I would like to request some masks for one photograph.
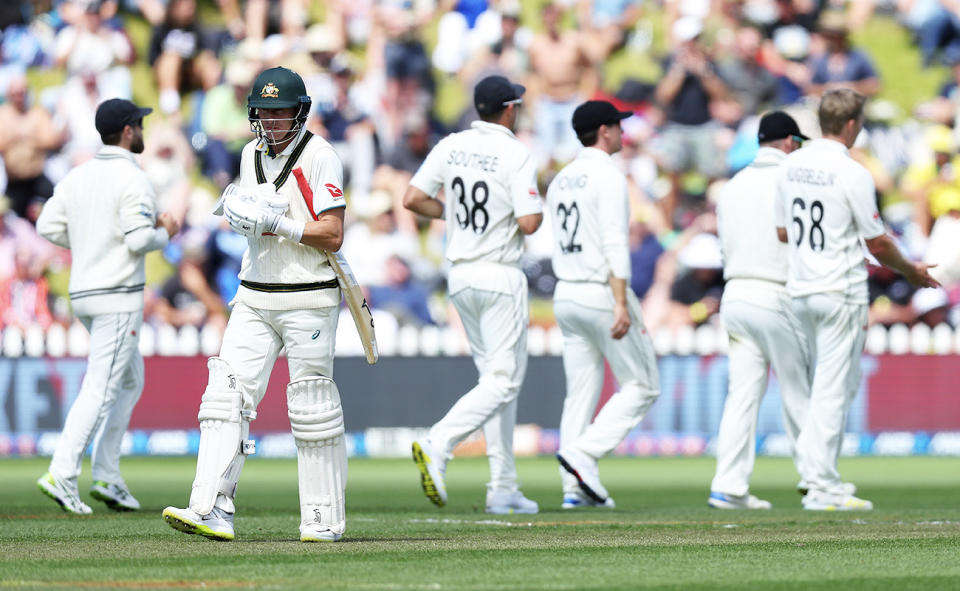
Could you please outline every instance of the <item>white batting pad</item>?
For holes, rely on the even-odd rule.
[[[190,508],[202,516],[212,511],[219,494],[224,495],[219,506],[230,513],[234,512],[233,499],[246,451],[252,452],[252,446],[243,445],[249,434],[249,422],[255,418],[255,412],[243,412],[243,395],[236,374],[227,362],[217,357],[208,359],[209,382],[203,395],[198,416],[201,432],[196,475],[190,499]]]
[[[341,535],[345,529],[345,502],[344,497],[347,474],[347,463],[342,410],[339,393],[335,383],[327,377],[312,377],[290,383],[287,389],[288,413],[298,452],[299,487],[302,525],[317,524]]]

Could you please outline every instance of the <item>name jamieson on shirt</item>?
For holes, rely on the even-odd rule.
[[[495,172],[499,162],[498,156],[497,156],[453,150],[448,154],[447,164],[470,168],[479,169],[488,172]]]
[[[800,168],[789,168],[787,171],[787,179],[792,182],[821,186],[832,186],[834,183],[834,174],[825,171]]]

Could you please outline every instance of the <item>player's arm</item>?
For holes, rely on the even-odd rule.
[[[432,218],[443,218],[445,212],[444,203],[432,197],[417,187],[411,184],[408,187],[403,197],[403,206],[407,209],[422,216]]]
[[[515,218],[522,233],[526,235],[532,234],[537,231],[543,221],[542,208],[542,200],[539,194],[536,173],[536,163],[531,154],[526,153],[515,173],[511,177],[509,188]]]
[[[427,155],[420,167],[411,179],[408,187],[403,197],[403,206],[407,209],[425,217],[437,219],[444,217],[445,212],[444,203],[434,198],[442,186],[443,182],[443,166],[441,153],[446,153],[447,142],[442,140]]]
[[[315,155],[310,178],[308,182],[300,169],[294,170],[294,175],[303,196],[309,196],[308,205],[314,220],[305,222],[301,236],[285,236],[311,247],[331,252],[337,252],[342,246],[344,231],[344,214],[346,205],[342,190],[343,184],[343,169],[341,161],[333,150],[321,150]],[[290,220],[284,216],[280,216],[280,221]]]
[[[783,243],[788,243],[788,238],[786,228],[778,226],[776,229],[778,240]]]
[[[152,185],[143,177],[129,184],[120,199],[118,215],[120,228],[123,234],[124,242],[133,253],[140,255],[166,247],[170,238],[179,231],[180,225],[170,214],[156,214],[156,197]]]
[[[873,256],[885,266],[899,272],[913,285],[919,287],[939,287],[940,283],[930,275],[928,270],[935,265],[911,261],[905,258],[889,234],[884,233],[876,237],[864,240],[868,249]]]
[[[54,244],[66,248],[70,248],[67,219],[65,208],[60,193],[55,191],[53,197],[45,203],[36,224],[36,228],[39,234]]]
[[[619,339],[626,335],[631,325],[631,321],[627,305],[627,291],[631,270],[630,266],[628,234],[629,205],[626,180],[622,175],[611,174],[607,178],[599,177],[599,194],[604,197],[597,212],[601,236],[601,251],[610,268],[610,276],[608,281],[614,296],[613,322],[610,329],[611,338]]]
[[[342,245],[344,232],[343,231],[345,207],[338,207],[322,212],[315,221],[310,221],[305,224],[300,243],[319,249],[334,252],[338,251]]]

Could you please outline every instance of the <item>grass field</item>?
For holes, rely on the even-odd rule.
[[[711,458],[603,460],[602,475],[618,505],[616,510],[559,511],[559,478],[552,458],[524,459],[518,462],[526,494],[542,505],[537,516],[495,517],[482,513],[487,467],[482,459],[456,459],[448,471],[450,505],[437,510],[423,498],[413,463],[407,460],[352,460],[350,466],[347,532],[341,544],[298,543],[298,509],[295,461],[253,459],[247,463],[239,488],[236,542],[219,543],[173,531],[159,517],[164,505],[185,505],[193,473],[193,458],[127,458],[123,464],[128,483],[145,507],[140,513],[112,514],[85,494],[90,482],[88,465],[81,480],[82,496],[95,508],[93,517],[67,516],[37,490],[33,481],[46,469],[46,459],[0,460],[0,587],[59,588],[130,588],[519,589],[959,589],[960,581],[960,460],[953,458],[865,458],[841,460],[841,470],[877,508],[874,512],[845,514],[804,512],[793,489],[796,479],[788,459],[760,459],[754,478],[754,492],[774,503],[773,511],[744,513],[712,510],[704,505],[714,464]]]

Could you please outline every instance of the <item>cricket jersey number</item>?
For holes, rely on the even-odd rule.
[[[811,225],[808,238],[811,250],[815,251],[823,251],[825,246],[825,236],[824,231],[821,225],[824,215],[824,207],[821,201],[815,199],[810,206],[810,217]],[[797,229],[796,238],[796,244],[799,248],[803,241],[805,236],[805,228],[803,220],[796,212],[798,205],[802,213],[807,209],[805,202],[799,197],[794,199],[792,204],[793,222]]]
[[[475,182],[470,191],[470,199],[472,205],[467,203],[467,193],[463,179],[458,176],[453,179],[452,187],[457,195],[457,201],[462,210],[462,217],[460,208],[456,212],[456,219],[461,229],[471,227],[476,234],[483,234],[489,222],[489,214],[484,207],[489,198],[489,191],[488,186],[483,180]]]
[[[564,203],[557,204],[557,216],[562,217],[561,228],[565,234],[564,239],[560,241],[561,251],[566,254],[580,252],[582,251],[582,245],[575,242],[576,236],[580,221],[580,212],[577,204],[574,200],[568,208]]]

